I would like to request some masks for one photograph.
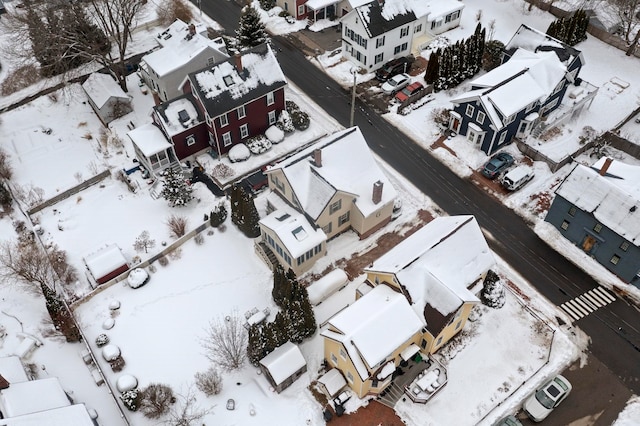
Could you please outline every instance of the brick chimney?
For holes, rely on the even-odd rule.
[[[2,390],[6,389],[10,387],[10,383],[0,374],[0,390]]]
[[[196,34],[196,28],[194,24],[192,23],[190,23],[188,27],[189,33],[192,37],[193,36]]]
[[[313,154],[313,161],[315,166],[318,167],[322,167],[322,150],[320,149],[314,149]]]
[[[154,102],[155,106],[159,106],[162,103],[158,93],[156,90],[152,90],[152,95]]]
[[[240,53],[237,53],[234,55],[235,59],[235,65],[238,72],[239,73],[241,73],[243,70],[242,61]]]
[[[383,183],[380,181],[378,181],[373,184],[372,200],[374,204],[376,204],[380,203],[382,197],[383,187]]]
[[[601,176],[605,176],[606,173],[613,161],[611,158],[607,157],[604,164],[603,165],[600,170],[599,173]]]

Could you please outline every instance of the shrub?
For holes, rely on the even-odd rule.
[[[268,11],[275,7],[275,0],[260,0],[259,2],[262,9],[266,11]]]
[[[247,146],[252,154],[256,155],[261,154],[267,151],[272,148],[272,143],[263,135],[260,135],[249,138],[247,141]]]
[[[485,305],[489,307],[498,309],[504,306],[505,302],[505,291],[499,276],[491,270],[489,270],[485,278],[480,296],[481,302]]]
[[[6,187],[2,184],[0,182],[0,206],[1,206],[5,207],[10,205],[12,201],[12,198],[10,193]]]
[[[294,111],[300,111],[300,107],[293,101],[289,100],[286,100],[285,105],[286,111],[290,114]]]
[[[158,259],[158,263],[162,266],[166,266],[169,262],[168,258],[165,256],[163,256]]]
[[[212,211],[210,215],[210,223],[212,227],[219,227],[223,224],[227,217],[228,213],[224,202],[220,202]]]
[[[171,236],[177,238],[184,236],[186,232],[187,223],[187,219],[184,217],[175,215],[171,215],[167,220],[166,223],[169,228]]]
[[[204,242],[204,236],[203,238],[202,234],[198,233],[194,238],[195,243],[198,245],[202,245]]]
[[[449,110],[445,108],[437,108],[431,111],[431,118],[435,124],[436,124],[442,129],[448,128],[449,124]]]
[[[310,120],[308,115],[306,112],[298,110],[291,113],[291,119],[294,127],[298,130],[306,130],[310,124]]]
[[[212,171],[212,175],[215,177],[220,178],[232,177],[235,173],[234,169],[231,167],[223,163],[219,163],[214,167]]]
[[[110,340],[109,337],[105,334],[104,333],[97,336],[95,342],[98,347],[101,347],[109,343]]]
[[[214,368],[210,368],[204,372],[199,372],[195,374],[196,386],[199,390],[203,392],[206,396],[210,396],[219,394],[222,389],[222,378],[219,372]]]
[[[137,411],[140,403],[140,395],[138,389],[133,389],[123,392],[120,396],[121,401],[122,399],[123,404],[128,410],[133,411]]]
[[[1,94],[5,96],[9,95],[33,84],[39,80],[40,76],[38,69],[33,65],[27,65],[16,69],[7,76],[2,83],[1,88]]]
[[[156,9],[156,12],[161,25],[166,26],[178,19],[182,20],[184,22],[190,22],[193,17],[191,10],[188,5],[181,0],[171,0],[167,2],[161,2]]]
[[[172,389],[168,385],[162,384],[149,384],[141,393],[139,403],[139,409],[146,417],[154,419],[158,418],[169,411],[170,406],[175,400]]]
[[[276,123],[276,126],[281,130],[286,133],[290,133],[294,132],[295,128],[294,128],[289,112],[285,111],[282,111]]]

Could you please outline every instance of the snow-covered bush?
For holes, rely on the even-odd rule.
[[[159,417],[168,412],[171,404],[175,402],[175,398],[172,389],[169,385],[153,383],[146,387],[140,394],[139,409],[146,417],[154,419]]]
[[[242,144],[238,144],[231,148],[228,154],[230,162],[239,162],[247,160],[251,154],[249,149],[246,145]]]
[[[140,268],[134,268],[129,274],[127,278],[127,283],[131,288],[136,289],[142,286],[147,283],[149,279],[149,275],[144,269]]]
[[[98,347],[102,347],[109,343],[110,340],[109,337],[105,334],[104,333],[97,336],[95,342]]]
[[[198,233],[194,238],[194,242],[198,245],[202,245],[204,242],[204,238],[202,234],[200,233]]]
[[[103,358],[107,361],[112,361],[118,358],[121,354],[120,349],[118,346],[111,344],[106,344],[102,349],[102,354]]]
[[[227,217],[228,213],[224,202],[220,202],[217,206],[214,207],[210,214],[210,223],[212,227],[218,227],[223,224]]]
[[[247,146],[252,154],[256,155],[261,154],[271,149],[272,145],[271,141],[267,139],[264,135],[259,135],[249,138],[247,141]]]
[[[483,304],[489,307],[498,309],[503,307],[505,303],[505,290],[500,278],[496,273],[489,269],[484,281],[480,299]]]
[[[275,125],[272,125],[266,130],[265,135],[271,143],[276,144],[280,143],[284,138],[284,131],[279,128]]]
[[[137,411],[140,401],[140,397],[138,389],[133,389],[123,392],[120,396],[121,401],[122,399],[123,404],[128,410],[133,411]]]
[[[300,111],[295,111],[291,113],[291,118],[295,129],[300,130],[305,130],[309,127],[310,123],[309,117],[307,113],[299,110]]]
[[[280,115],[277,122],[276,121],[276,126],[281,130],[286,133],[291,133],[295,131],[290,115],[286,110],[283,110]]]
[[[217,178],[224,178],[231,177],[235,175],[235,171],[229,166],[223,163],[218,163],[212,170],[212,175]]]
[[[195,383],[197,388],[207,396],[217,395],[221,392],[222,388],[222,378],[219,372],[215,368],[211,367],[207,371],[203,372],[197,372],[195,375]]]
[[[158,259],[158,263],[162,266],[167,266],[169,262],[168,258],[165,256],[163,256]]]
[[[138,380],[134,375],[124,374],[117,379],[116,386],[117,390],[122,393],[131,390],[136,389],[138,384]]]

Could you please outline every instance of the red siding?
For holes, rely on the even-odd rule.
[[[114,278],[123,273],[129,269],[128,265],[125,264],[107,274],[101,277],[96,278],[97,285],[98,284],[102,284]]]
[[[187,157],[209,148],[208,137],[208,132],[206,123],[202,123],[181,133],[177,134],[172,137],[172,141],[176,155],[179,161]],[[188,147],[186,142],[186,138],[191,135],[195,136],[196,143]]]

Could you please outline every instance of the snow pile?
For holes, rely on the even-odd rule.
[[[145,270],[141,268],[136,268],[132,270],[127,278],[127,283],[131,288],[136,289],[142,286],[147,283],[149,278],[149,274]]]
[[[231,148],[228,154],[229,160],[232,162],[239,162],[247,160],[251,155],[249,148],[243,144],[238,144]]]

